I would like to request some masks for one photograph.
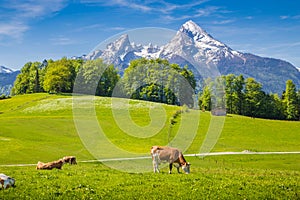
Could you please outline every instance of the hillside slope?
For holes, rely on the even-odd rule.
[[[15,96],[10,99],[0,100],[0,145],[5,146],[1,151],[2,158],[0,164],[34,163],[39,160],[43,161],[56,159],[66,155],[76,155],[80,160],[93,159],[93,157],[84,146],[74,123],[74,117],[72,111],[73,102],[71,97],[45,94],[32,94],[28,95]],[[170,120],[172,116],[180,107],[164,105],[141,101],[131,101],[128,111],[128,106],[124,104],[116,104],[114,108],[125,113],[130,113],[130,117],[131,121],[141,127],[146,127],[151,123],[153,114],[149,114],[149,110],[160,108],[162,106],[165,117],[163,122],[163,126],[153,124],[151,125],[160,127],[155,134],[142,136],[147,133],[140,132],[138,137],[130,135],[122,129],[116,120],[125,120],[126,116],[122,115],[117,118],[112,112],[111,106],[112,98],[95,97],[95,102],[97,118],[99,124],[107,137],[114,145],[131,152],[142,153],[149,156],[149,148],[153,145],[167,145],[177,134],[180,127],[191,127],[197,120],[196,118],[200,112],[200,121],[197,133],[194,139],[190,141],[180,138],[182,142],[189,146],[187,153],[198,153],[205,137],[211,120],[210,112],[192,111],[183,114],[176,120],[177,122],[170,131]],[[245,150],[254,151],[299,151],[300,133],[300,122],[277,121],[271,120],[256,119],[234,115],[226,117],[224,127],[215,147],[213,152],[228,151],[235,151],[240,152]],[[192,128],[185,128],[184,132],[187,134],[192,134]],[[93,141],[101,149],[102,141]],[[190,124],[180,124],[185,119],[189,119]],[[79,109],[83,109],[86,105],[86,101],[83,101]]]
[[[15,80],[16,80],[16,76],[21,72],[19,70],[15,71],[7,67],[1,66],[0,67],[0,95],[9,95]]]

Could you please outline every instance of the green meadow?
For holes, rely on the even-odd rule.
[[[191,163],[191,174],[177,174],[176,170],[169,176],[167,168],[162,166],[161,174],[155,174],[151,171],[152,165],[151,158],[146,158],[139,162],[150,167],[145,173],[126,172],[108,167],[109,162],[83,162],[102,158],[95,156],[95,152],[90,152],[86,147],[94,150],[103,149],[107,143],[100,141],[96,141],[95,146],[82,139],[82,135],[78,133],[72,109],[74,103],[71,96],[63,95],[31,94],[17,96],[0,101],[0,143],[1,147],[0,173],[4,173],[16,179],[16,187],[0,191],[0,199],[179,199],[300,199],[300,154],[244,155],[194,156],[187,156],[186,160]],[[131,153],[149,156],[149,152],[152,145],[165,145],[173,141],[188,143],[184,154],[195,154],[199,152],[213,118],[210,113],[193,110],[188,110],[175,119],[176,123],[171,126],[170,121],[176,112],[185,108],[140,101],[130,101],[127,106],[122,100],[115,102],[112,98],[96,97],[93,100],[95,119],[112,145]],[[225,119],[224,126],[212,152],[241,152],[245,151],[254,152],[295,152],[300,151],[300,123],[291,121],[280,121],[251,118],[234,115],[228,115]],[[34,165],[39,161],[46,162],[59,159],[67,155],[75,155],[78,161],[78,165],[64,165],[62,170],[37,171]],[[88,120],[85,108],[89,107],[83,99],[76,105],[78,110],[82,109],[82,115],[76,115],[77,119]],[[138,125],[137,129],[126,130],[126,112],[133,123]],[[107,149],[103,158],[118,157],[116,153]],[[175,140],[182,128],[185,128],[182,140]],[[192,136],[195,123],[199,118],[196,135]],[[118,165],[125,167],[127,162],[113,161]],[[156,134],[148,135],[143,129]],[[34,164],[23,166],[14,166],[19,164]],[[94,130],[91,125],[90,130],[92,135]],[[147,125],[153,124],[153,130]],[[132,136],[126,132],[136,133]]]

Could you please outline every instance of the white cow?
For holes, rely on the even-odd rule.
[[[0,174],[0,179],[1,187],[2,189],[6,189],[10,187],[14,187],[15,185],[15,179],[12,178],[4,174]]]
[[[178,173],[180,173],[179,170],[180,166],[181,167],[183,171],[187,174],[191,173],[190,172],[190,164],[187,162],[186,161],[181,151],[178,150],[180,149],[170,147],[160,146],[152,146],[151,148],[151,152],[153,164],[153,167],[154,173],[159,172],[159,168],[158,167],[161,162],[168,162],[169,164],[169,173],[171,174],[173,164],[176,163],[180,164],[178,166],[174,165],[177,169]]]

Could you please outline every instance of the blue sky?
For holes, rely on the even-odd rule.
[[[41,61],[45,59],[58,59],[64,56],[71,57],[89,53],[93,49],[102,41],[118,33],[138,28],[149,27],[159,27],[177,31],[183,23],[189,20],[193,20],[215,38],[236,50],[256,54],[262,56],[277,58],[289,61],[297,67],[300,67],[300,1],[296,0],[204,0],[187,1],[149,0],[144,1],[134,0],[129,1],[121,0],[41,0],[37,1],[27,0],[1,0],[0,5],[0,64],[15,69],[20,69],[27,61]]]

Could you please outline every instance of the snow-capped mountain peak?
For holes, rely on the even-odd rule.
[[[169,43],[165,45],[161,55],[165,59],[177,61],[179,58],[171,59],[179,56],[190,62],[197,63],[203,63],[200,65],[207,65],[208,70],[212,67],[209,65],[218,65],[218,63],[225,59],[236,59],[243,60],[242,55],[238,52],[234,51],[223,43],[215,39],[211,36],[203,29],[191,20],[183,24],[179,30],[174,38]]]
[[[110,43],[107,45],[107,49],[109,49],[113,51],[125,51],[131,48],[131,43],[130,45],[129,36],[126,34],[123,35],[118,39],[114,42]]]
[[[3,66],[0,66],[0,73],[12,73],[15,71],[11,69]]]
[[[300,72],[296,71],[294,66],[287,62],[281,60],[269,58],[264,58],[250,54],[239,52],[232,49],[230,47],[214,38],[194,22],[190,20],[183,24],[172,39],[163,46],[159,46],[149,43],[149,45],[130,43],[128,34],[123,35],[118,39],[108,44],[104,50],[96,50],[84,58],[91,59],[101,58],[105,63],[113,64],[119,69],[121,74],[128,66],[131,60],[143,57],[148,59],[155,58],[167,59],[171,63],[176,63],[183,67],[186,65],[193,71],[197,80],[208,77],[215,77],[221,74],[242,74],[246,77],[253,77],[263,84],[266,91],[280,92],[284,86],[284,82],[277,81],[290,78],[298,85],[300,85]],[[269,76],[261,76],[260,72],[262,71],[271,75]]]
[[[113,42],[109,43],[106,47],[106,49],[102,51],[100,50],[93,52],[89,55],[87,56],[88,58],[91,54],[93,58],[94,59],[98,57],[101,57],[105,62],[110,63],[118,64],[123,61],[126,55],[133,50],[133,48],[130,43],[129,38],[127,34],[125,34]]]
[[[205,37],[203,36],[208,36],[210,37],[208,33],[195,23],[191,20],[188,21],[182,25],[180,29],[179,28],[179,32],[186,33],[188,36],[193,37],[197,36],[197,37],[201,36]]]
[[[202,43],[198,45],[203,46],[203,44],[213,46],[220,48],[228,47],[223,43],[215,39],[210,35],[203,29],[194,22],[191,20],[190,20],[183,24],[179,30],[179,33],[185,34],[187,36],[193,39],[197,45],[197,43]]]

